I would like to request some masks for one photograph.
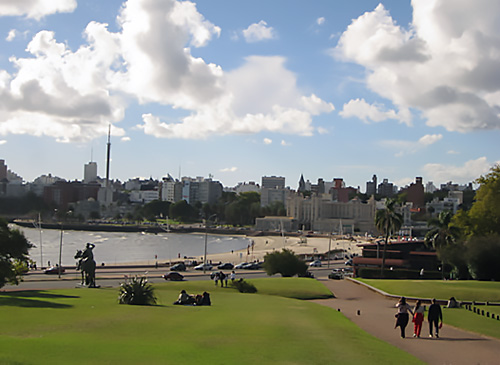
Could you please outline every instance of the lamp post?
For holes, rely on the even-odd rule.
[[[59,257],[58,276],[59,280],[61,277],[62,265],[61,267],[62,256],[62,252],[63,234],[63,225],[61,221],[60,226],[60,242],[59,253]]]
[[[205,235],[204,250],[204,254],[203,271],[205,274],[206,270],[207,254],[207,250],[208,232],[208,221],[213,217],[218,215],[216,214],[212,214],[212,215],[205,219]]]
[[[332,233],[331,231],[329,235],[329,239],[328,256],[328,268],[330,268],[330,260],[331,244],[332,237]]]

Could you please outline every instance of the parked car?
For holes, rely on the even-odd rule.
[[[180,281],[184,280],[184,276],[181,274],[175,271],[173,271],[168,273],[162,276],[166,280],[176,281]]]
[[[261,263],[255,262],[251,263],[249,263],[243,266],[242,269],[249,270],[257,270],[262,268]]]
[[[207,263],[203,264],[204,263],[200,264],[194,267],[195,270],[211,270],[213,266],[211,264]]]
[[[308,265],[311,267],[321,267],[322,265],[321,261],[319,260],[315,260],[313,261]]]
[[[236,264],[238,265],[234,266],[234,269],[241,269],[246,265],[250,264],[246,262],[242,262],[244,263]]]
[[[229,263],[223,263],[217,266],[219,268],[217,269],[224,270],[232,270],[234,266],[233,264],[228,262]]]
[[[183,263],[178,263],[174,265],[170,268],[170,271],[186,271],[186,265]]]
[[[62,267],[56,266],[52,266],[54,267],[51,267],[46,270],[45,269],[45,274],[55,274],[64,273],[65,271],[66,270]]]

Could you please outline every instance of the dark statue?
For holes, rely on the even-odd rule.
[[[78,259],[77,270],[81,270],[82,278],[81,285],[84,285],[88,287],[93,288],[97,287],[95,283],[95,277],[96,263],[94,259],[93,251],[92,251],[95,245],[91,243],[87,243],[85,250],[78,250],[74,258]]]

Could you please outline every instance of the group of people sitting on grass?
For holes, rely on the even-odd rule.
[[[405,330],[409,320],[409,312],[412,316],[412,321],[414,324],[414,332],[413,337],[420,337],[423,322],[424,322],[425,307],[420,300],[417,300],[415,307],[413,308],[406,302],[406,298],[402,297],[396,305],[398,309],[396,316],[396,321],[395,328],[399,326],[401,330],[401,337],[405,339]],[[433,337],[433,330],[434,328],[436,338],[439,338],[439,329],[442,327],[443,319],[441,308],[436,299],[432,299],[431,304],[428,309],[429,337]]]
[[[178,298],[179,299],[172,304],[177,305],[187,305],[206,306],[210,306],[211,304],[210,294],[206,291],[202,294],[193,295],[189,294],[183,289],[180,293]]]

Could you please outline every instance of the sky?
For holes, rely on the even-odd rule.
[[[487,173],[500,159],[500,0],[390,0],[386,1],[294,0],[203,0],[197,1],[156,0],[1,0],[0,5],[0,158],[27,182],[47,173],[70,180],[83,179],[84,163],[97,162],[99,176],[105,176],[107,133],[111,127],[111,178],[123,181],[136,177],[160,179],[165,176],[211,177],[227,186],[250,181],[260,182],[262,176],[285,176],[287,186],[296,188],[301,175],[307,180],[343,178],[347,186],[364,188],[374,174],[401,187],[420,177],[437,185],[451,181],[464,185]]]

